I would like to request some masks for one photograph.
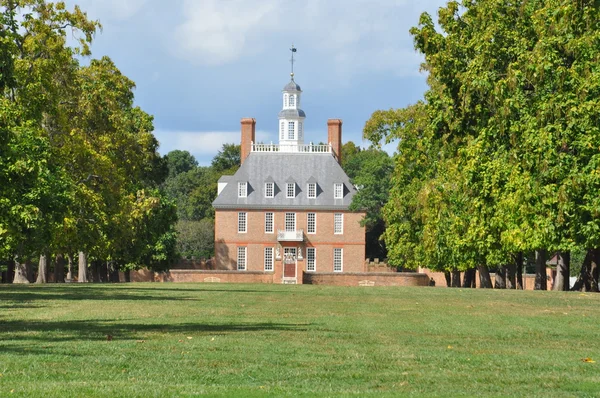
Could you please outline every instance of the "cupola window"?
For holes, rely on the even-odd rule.
[[[288,122],[288,139],[291,140],[295,139],[294,131],[295,127],[295,123],[293,121],[289,121],[291,122]]]
[[[294,107],[295,105],[295,97],[294,95],[290,95],[289,98],[289,105],[290,107]]]

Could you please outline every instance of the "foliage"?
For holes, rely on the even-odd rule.
[[[183,258],[211,258],[214,254],[214,219],[206,218],[199,221],[192,221],[180,220],[176,227],[178,236],[177,247],[178,251]]]
[[[240,166],[241,162],[241,153],[240,155],[241,146],[238,144],[224,144],[222,148],[211,162],[211,166],[214,171],[218,173],[231,175],[235,173]]]

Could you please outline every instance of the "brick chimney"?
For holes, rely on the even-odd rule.
[[[255,142],[255,130],[256,120],[253,118],[242,118],[241,121],[241,154],[240,152],[241,164],[242,164],[250,153],[252,143]]]
[[[332,145],[332,148],[337,158],[339,164],[341,165],[342,161],[342,155],[341,151],[342,147],[342,120],[338,119],[329,119],[327,123],[328,125],[328,143]]]

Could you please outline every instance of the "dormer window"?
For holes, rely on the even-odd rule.
[[[296,184],[294,183],[286,183],[286,198],[294,198],[296,195]]]
[[[247,182],[238,182],[238,197],[241,198],[246,198],[247,196]]]
[[[291,122],[288,122],[288,138],[289,140],[293,140],[294,138],[294,134],[295,124],[293,121],[289,121]]]
[[[294,95],[290,95],[289,98],[289,105],[290,107],[294,107],[295,105],[295,97]]]
[[[266,182],[265,185],[265,197],[268,198],[273,198],[274,196],[274,183],[272,182]]]
[[[308,183],[307,196],[310,199],[315,199],[316,197],[316,183]]]
[[[343,184],[341,183],[335,183],[334,186],[334,198],[337,199],[342,199],[343,197]]]

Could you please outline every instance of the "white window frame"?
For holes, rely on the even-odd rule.
[[[241,198],[246,198],[247,196],[247,182],[238,182],[238,197]]]
[[[336,272],[343,272],[343,248],[334,248],[333,251],[333,271]]]
[[[274,182],[266,182],[265,185],[265,198],[273,198],[274,196]]]
[[[266,272],[270,272],[274,271],[274,248],[272,247],[265,247],[264,250],[264,271]]]
[[[300,140],[303,138],[303,125],[302,127],[303,123],[301,122],[299,122],[298,125],[298,136]]]
[[[296,194],[296,184],[294,183],[286,183],[286,198],[295,198]],[[291,193],[291,197],[290,195]]]
[[[307,272],[316,272],[316,248],[312,247],[307,247],[306,250],[307,268]]]
[[[295,138],[295,122],[293,121],[289,121],[288,124],[288,139],[290,140],[294,140]]]
[[[344,214],[342,213],[334,213],[334,234],[343,234]]]
[[[285,123],[286,122],[282,121],[280,123],[280,139],[282,139],[282,141],[285,137]]]
[[[284,108],[287,108],[288,106],[288,94],[285,94],[284,97]]]
[[[295,95],[290,95],[289,98],[289,105],[290,107],[294,107],[296,106],[295,103],[296,103],[295,99]]]
[[[343,191],[344,191],[343,187],[343,183],[335,183],[334,186],[334,199],[343,199]]]
[[[238,212],[238,233],[247,233],[247,213],[245,212]]]
[[[310,199],[314,199],[316,198],[317,188],[317,184],[315,183],[308,183],[307,186],[307,197]]]
[[[316,234],[317,228],[317,213],[313,213],[311,212],[312,213],[307,213],[307,234]],[[312,217],[312,230],[311,227],[311,215]]]
[[[285,213],[285,231],[287,232],[291,232],[296,231],[296,213]]]
[[[265,215],[265,233],[270,234],[274,233],[274,213],[272,212],[266,212]]]
[[[247,266],[247,247],[238,247],[237,256],[237,270],[240,271],[245,271]]]

